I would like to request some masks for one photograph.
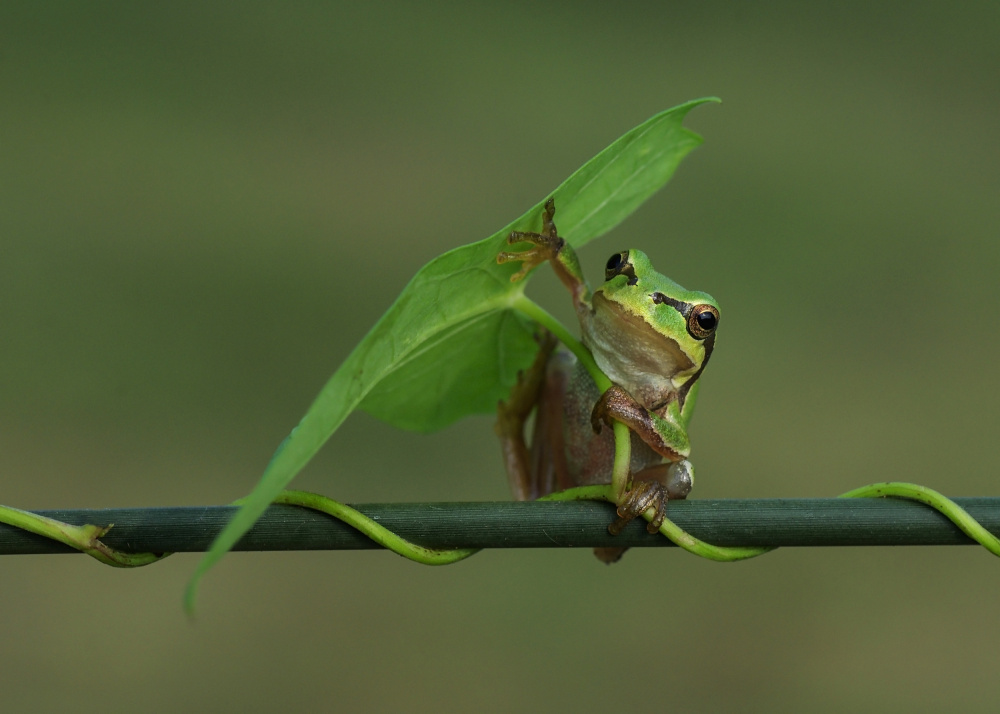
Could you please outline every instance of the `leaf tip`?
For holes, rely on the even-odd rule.
[[[183,610],[190,620],[195,618],[196,602],[200,580],[204,575],[221,556],[214,551],[215,543],[201,559],[186,586],[183,597]]]
[[[197,583],[200,573],[196,573],[188,583],[183,598],[183,609],[188,618],[193,620],[195,616],[196,601],[197,593]]]
[[[712,95],[687,101],[678,108],[683,107],[688,109],[707,103],[723,103],[720,97]]]

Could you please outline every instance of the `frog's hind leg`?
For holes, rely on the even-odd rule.
[[[547,363],[556,345],[556,338],[546,330],[538,336],[540,348],[532,365],[525,371],[518,372],[518,378],[507,400],[498,402],[498,413],[495,430],[500,439],[504,462],[512,492],[516,500],[529,500],[538,497],[537,479],[538,465],[534,454],[530,453],[525,440],[525,425],[532,411],[538,403],[544,385]]]
[[[610,535],[618,535],[632,519],[643,514],[649,508],[656,508],[656,514],[646,528],[651,533],[657,532],[666,517],[668,501],[683,501],[691,491],[693,481],[690,462],[685,460],[677,464],[665,463],[647,467],[632,474],[632,488],[626,492],[618,509],[618,519],[607,528]],[[617,563],[629,548],[594,548],[594,554],[600,560],[606,563]]]
[[[618,519],[607,528],[612,535],[618,535],[627,523],[650,508],[657,509],[654,518],[647,526],[648,533],[656,533],[665,518],[667,503],[672,500],[683,500],[690,492],[693,485],[693,468],[688,460],[683,460],[676,463],[664,463],[651,466],[636,472],[632,477],[632,487],[625,495],[617,509]],[[594,549],[594,554],[602,561],[609,564],[618,561],[627,549],[623,547],[601,547]]]
[[[530,487],[531,498],[537,498],[578,485],[569,477],[564,429],[566,425],[565,402],[570,372],[575,360],[570,353],[557,349],[549,358],[535,416],[530,450],[531,456]]]
[[[676,462],[662,464],[648,468],[634,474],[630,489],[624,494],[617,507],[618,519],[609,526],[609,532],[616,536],[633,519],[652,507],[656,513],[647,525],[648,532],[656,534],[665,519],[667,503],[671,500],[684,500],[693,487],[693,466],[690,461],[683,459]]]

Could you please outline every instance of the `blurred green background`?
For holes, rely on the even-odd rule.
[[[686,124],[706,137],[663,192],[581,257],[593,279],[611,252],[637,246],[683,286],[710,291],[724,306],[721,333],[693,427],[699,497],[830,496],[879,479],[915,480],[953,495],[999,495],[997,468],[1000,228],[1000,5],[924,3],[378,3],[10,3],[0,8],[0,502],[27,508],[179,505],[227,502],[246,493],[326,378],[424,262],[448,248],[487,236],[520,214],[611,140],[657,111],[706,94],[724,102],[694,110]],[[5,557],[0,562],[0,701],[5,709],[201,710],[606,711],[996,711],[1000,564],[979,548],[785,550],[743,564],[716,565],[674,550],[631,551],[619,565],[605,568],[586,551],[494,551],[440,570],[377,553],[232,554],[204,580],[198,620],[186,621],[179,600],[197,557],[183,554],[141,571],[116,571],[79,556]],[[294,484],[349,501],[507,499],[508,493],[489,417],[470,419],[431,437],[403,433],[356,414]],[[571,320],[562,288],[543,270],[528,292]]]

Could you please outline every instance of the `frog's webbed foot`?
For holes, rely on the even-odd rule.
[[[618,535],[629,522],[650,508],[655,508],[656,512],[653,518],[647,525],[647,532],[656,533],[665,518],[667,498],[664,487],[657,482],[644,481],[635,484],[624,496],[617,508],[618,519],[608,526],[608,531],[613,535]]]
[[[516,282],[522,279],[534,268],[547,261],[556,261],[565,244],[565,240],[557,235],[557,231],[554,221],[555,206],[554,199],[550,198],[545,204],[543,215],[543,224],[542,233],[516,231],[511,232],[507,239],[508,244],[513,244],[525,242],[531,243],[535,246],[523,251],[498,253],[497,262],[502,263],[517,261],[522,263],[522,268],[511,277],[511,281]]]
[[[646,469],[637,474],[630,490],[625,493],[617,508],[618,519],[607,528],[612,535],[618,535],[628,522],[644,513],[651,508],[655,509],[654,517],[647,525],[647,532],[657,533],[665,519],[667,503],[671,500],[683,500],[691,491],[693,484],[693,464],[685,459],[674,463],[663,464]]]

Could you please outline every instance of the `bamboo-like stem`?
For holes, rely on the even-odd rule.
[[[890,498],[692,500],[669,503],[668,517],[679,527],[705,542],[731,547],[758,547],[973,544],[972,540],[942,514],[918,502]],[[430,549],[645,546],[671,546],[667,537],[647,534],[641,518],[629,524],[619,536],[608,535],[607,526],[615,517],[611,504],[588,501],[568,502],[506,502],[360,505],[353,507],[401,537]],[[40,511],[39,515],[70,524],[116,525],[100,538],[109,547],[126,552],[203,552],[236,510],[234,506]],[[286,505],[274,505],[234,549],[246,551],[352,549],[380,547],[352,527],[322,513]],[[74,552],[69,546],[10,525],[0,525],[0,554]],[[953,499],[993,535],[1000,535],[1000,498],[959,498]]]

